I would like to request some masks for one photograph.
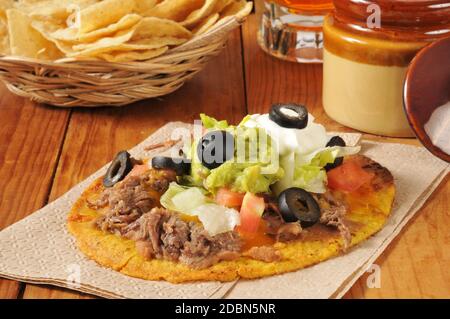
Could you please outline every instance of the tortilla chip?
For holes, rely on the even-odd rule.
[[[118,21],[124,16],[133,12],[135,5],[135,0],[105,0],[87,7],[79,12],[77,27],[79,28],[79,35],[105,27]]]
[[[0,54],[9,54],[46,59],[58,59],[62,57],[99,59],[99,55],[109,54],[108,59],[118,55],[120,59],[128,59],[132,54],[128,51],[135,51],[138,59],[152,55],[151,51],[158,49],[162,52],[168,47],[179,45],[192,38],[193,34],[189,29],[193,30],[197,35],[205,32],[226,14],[238,13],[242,11],[242,1],[226,0],[15,0],[0,0]],[[17,10],[11,14],[11,21],[7,21],[6,9]]]
[[[224,8],[224,9],[221,13],[221,18],[223,18],[229,16],[235,16],[239,18],[243,18],[247,16],[251,13],[253,5],[252,2],[248,2],[245,0],[240,0],[236,2],[234,1],[230,4]]]
[[[92,53],[98,53],[113,50],[111,49],[125,43],[131,39],[135,30],[133,29],[130,30],[122,31],[111,37],[105,37],[98,40],[94,42],[85,44],[76,44],[71,46],[67,46],[67,43],[60,41],[58,45],[64,46],[64,51],[68,57],[73,57],[81,55],[87,55],[87,52]]]
[[[212,12],[219,13],[226,7],[231,3],[236,1],[234,0],[222,0],[217,2]]]
[[[44,5],[40,4],[32,6],[24,7],[17,8],[21,11],[25,13],[30,17],[34,19],[49,20],[56,21],[62,24],[69,16],[70,12],[65,5]],[[46,4],[50,2],[44,2]]]
[[[6,18],[6,10],[13,8],[15,2],[12,0],[0,0],[0,19],[4,20],[5,22]]]
[[[114,51],[146,50],[160,48],[165,46],[178,45],[184,43],[192,36],[191,32],[173,21],[151,17],[147,17],[142,19],[128,30],[126,29],[107,37],[103,37],[93,42],[81,42],[65,41],[56,39],[52,35],[56,26],[39,21],[33,21],[33,27],[40,31],[47,39],[54,42],[57,47],[69,57],[86,57],[90,56],[94,57],[99,54]]]
[[[128,51],[114,51],[107,53],[103,53],[98,55],[100,58],[110,62],[120,62],[141,61],[148,60],[155,57],[159,56],[165,53],[169,48],[168,46],[159,48],[147,50],[127,52]]]
[[[177,23],[173,21],[167,19],[163,19],[154,17],[146,17],[140,21],[133,36],[133,40],[137,40],[146,38],[157,37],[174,37],[186,39],[190,39],[192,37],[192,33],[188,30]]]
[[[147,17],[143,19],[130,30],[120,35],[115,35],[114,37],[104,38],[92,43],[83,43],[74,45],[70,48],[64,47],[65,52],[69,57],[86,56],[94,56],[100,53],[115,51],[146,50],[159,48],[170,45],[178,45],[187,41],[191,36],[191,32],[178,24],[169,20],[151,17]]]
[[[8,31],[7,20],[6,11],[11,8],[12,8],[14,4],[14,0],[1,0],[0,3],[0,54],[5,55],[11,54],[10,53],[10,48]]]
[[[156,6],[157,2],[156,0],[136,0],[134,12],[144,16],[146,16],[146,14]]]
[[[70,42],[92,42],[101,38],[104,37],[110,36],[115,33],[123,30],[128,29],[137,24],[142,18],[139,14],[128,14],[123,17],[117,22],[106,27],[93,31],[79,35],[78,30],[74,28],[69,28],[59,29],[51,33],[50,36],[58,40]]]
[[[222,1],[220,0],[206,0],[201,8],[191,12],[181,24],[186,27],[189,27],[194,25],[209,15],[212,14],[218,2]]]
[[[217,22],[219,18],[219,14],[217,13],[211,15],[199,23],[192,31],[195,35],[200,35],[205,33]]]
[[[66,20],[73,10],[77,8],[80,10],[98,2],[98,0],[43,0],[39,1],[30,1],[20,2],[15,5],[16,8],[24,12],[29,16],[33,18],[41,19],[62,20]]]
[[[4,20],[0,19],[0,55],[6,55],[10,54],[10,49],[8,31],[7,26]]]
[[[72,52],[72,47],[74,43],[72,42],[60,41],[52,37],[51,34],[56,31],[61,29],[61,25],[50,22],[46,22],[41,20],[33,20],[30,25],[43,37],[54,44],[59,50],[65,54]]]
[[[61,58],[62,54],[53,43],[49,41],[31,26],[31,20],[27,15],[16,9],[9,9],[7,12],[9,37],[11,50],[12,55],[50,60]]]
[[[135,41],[131,41],[123,45],[124,47],[129,49],[131,50],[135,50],[152,49],[159,48],[163,46],[170,46],[179,45],[184,43],[188,40],[185,39],[173,37],[153,37],[155,38],[150,38],[137,40]]]
[[[99,230],[93,226],[93,221],[103,213],[89,208],[88,201],[98,197],[103,188],[100,177],[84,192],[74,205],[69,214],[67,226],[76,239],[79,249],[90,258],[102,265],[116,270],[130,276],[151,280],[165,280],[176,283],[191,281],[209,281],[213,280],[230,281],[240,278],[245,278],[249,279],[269,276],[297,270],[313,265],[341,254],[344,243],[343,238],[335,228],[317,224],[302,233],[302,237],[298,240],[285,243],[277,243],[272,246],[281,254],[281,260],[273,262],[264,262],[252,259],[243,252],[242,257],[231,261],[223,261],[205,269],[195,269],[181,263],[155,259],[147,260],[139,255],[132,241]],[[372,188],[359,194],[341,194],[345,196],[352,196],[347,200],[351,204],[348,212],[345,216],[345,223],[353,237],[350,246],[354,246],[369,238],[383,227],[390,214],[395,194],[395,187],[392,180],[383,178],[382,174],[390,174],[386,169],[382,169],[376,178],[383,181]]]
[[[157,38],[145,39],[145,41],[141,41],[131,42],[110,46],[106,47],[93,47],[81,51],[77,51],[69,55],[75,57],[100,56],[100,57],[104,56],[104,53],[108,53],[116,51],[124,52],[131,51],[154,50],[169,46],[183,44],[186,40],[177,38],[165,37],[163,38]],[[131,52],[128,52],[129,56],[132,56]],[[166,51],[164,49],[163,53]],[[135,56],[140,56],[139,54]]]
[[[172,20],[177,22],[182,21],[192,12],[202,7],[205,1],[206,0],[164,0],[159,3],[152,9],[147,12],[146,16],[158,17]]]

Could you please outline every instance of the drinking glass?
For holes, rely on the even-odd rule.
[[[333,5],[332,0],[264,0],[265,10],[263,14],[261,25],[258,35],[258,40],[259,44],[263,50],[272,55],[282,59],[303,63],[322,63],[322,58],[323,40],[322,27],[323,19],[326,14],[333,9]]]

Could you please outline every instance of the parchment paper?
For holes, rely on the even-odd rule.
[[[393,213],[385,228],[376,235],[347,254],[300,271],[252,281],[241,280],[229,283],[212,282],[177,284],[155,281],[147,281],[126,276],[112,270],[104,268],[89,260],[76,248],[74,240],[66,229],[65,223],[67,214],[71,206],[85,188],[96,178],[104,173],[108,165],[104,167],[58,199],[24,219],[12,225],[0,232],[0,276],[18,281],[56,285],[108,298],[229,298],[320,298],[341,297],[367,268],[382,252],[429,196],[448,171],[450,165],[435,158],[423,148],[394,144],[362,142],[363,152],[390,169],[394,176],[398,192]],[[132,155],[138,157],[156,155],[144,150],[145,146],[168,140],[175,128],[181,127],[188,128],[187,124],[176,122],[168,124],[131,150]],[[360,138],[360,134],[341,134],[350,146]]]

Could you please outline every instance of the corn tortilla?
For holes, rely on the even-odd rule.
[[[134,241],[125,239],[115,235],[103,232],[95,227],[93,221],[102,213],[101,209],[97,211],[88,207],[87,201],[95,200],[100,194],[103,188],[101,179],[98,179],[84,192],[71,209],[68,218],[68,229],[75,237],[79,248],[83,253],[101,265],[115,270],[130,276],[150,280],[164,280],[175,283],[191,281],[230,281],[240,278],[251,279],[269,276],[297,270],[313,265],[339,255],[343,252],[344,242],[337,229],[318,224],[303,231],[299,240],[285,243],[276,243],[272,246],[279,251],[282,257],[280,261],[267,263],[246,257],[244,251],[241,258],[231,261],[223,261],[205,269],[193,269],[183,264],[165,260],[146,260],[137,253]],[[395,186],[392,180],[377,185],[377,187],[368,191],[364,189],[354,194],[346,195],[346,201],[350,208],[345,217],[345,223],[351,232],[352,238],[350,247],[355,246],[367,239],[381,229],[389,217],[395,195]]]

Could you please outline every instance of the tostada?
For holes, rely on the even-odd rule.
[[[198,134],[188,135],[173,157],[161,156],[135,159],[126,151],[119,152],[105,175],[94,182],[75,203],[68,217],[68,228],[74,236],[81,251],[101,265],[131,276],[151,280],[164,280],[176,283],[188,281],[230,281],[239,278],[258,278],[297,270],[345,253],[352,247],[367,239],[382,228],[390,214],[395,194],[393,178],[389,170],[360,153],[360,146],[347,146],[342,137],[329,135],[323,126],[317,123],[304,106],[295,104],[278,104],[273,106],[268,114],[247,115],[236,127],[201,114],[202,126]]]

